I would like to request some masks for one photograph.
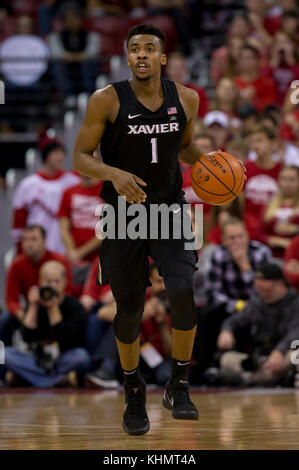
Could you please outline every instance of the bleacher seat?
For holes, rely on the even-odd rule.
[[[40,4],[42,0],[10,0],[10,5],[13,9],[14,14],[18,15],[18,16],[22,15],[26,15],[35,16],[36,14],[37,8]]]
[[[145,24],[146,23],[152,24],[158,28],[162,29],[162,30],[166,36],[166,40],[165,49],[166,53],[168,54],[174,50],[178,41],[178,37],[174,23],[171,17],[167,15],[160,15],[158,16],[153,16],[149,17],[145,20]]]
[[[123,55],[123,42],[125,38],[128,28],[128,22],[126,18],[121,18],[107,15],[107,16],[91,18],[86,18],[85,25],[88,30],[96,32],[100,34],[102,46],[101,47],[101,55],[106,56],[119,55]]]

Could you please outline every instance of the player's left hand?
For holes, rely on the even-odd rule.
[[[246,167],[244,165],[243,161],[239,159],[238,160],[240,163],[243,169],[245,178],[245,182],[247,180],[246,173]]]
[[[245,180],[245,181],[247,180],[246,173],[246,167],[244,165],[243,161],[239,159],[238,160],[242,167],[244,172]],[[220,152],[219,151],[221,152],[223,150],[219,149],[216,151]],[[212,151],[211,153],[213,153]]]

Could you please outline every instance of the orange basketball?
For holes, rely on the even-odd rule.
[[[228,153],[219,150],[219,151],[209,153],[201,157],[193,166],[191,176],[192,187],[195,192],[202,201],[214,205],[224,205],[234,200],[241,192],[243,188],[245,180],[245,174],[242,165],[235,157]]]

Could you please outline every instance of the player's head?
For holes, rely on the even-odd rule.
[[[150,24],[140,24],[130,29],[126,40],[128,52],[128,64],[135,78],[140,81],[145,81],[156,75],[160,75],[161,70],[161,66],[166,64],[166,54],[164,53],[165,39],[164,33],[158,28]]]

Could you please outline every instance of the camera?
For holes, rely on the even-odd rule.
[[[43,343],[35,343],[31,345],[31,349],[35,358],[35,361],[37,366],[42,368],[43,369],[48,373],[52,370],[56,363],[56,362],[50,354],[44,351],[43,347]]]
[[[243,360],[241,364],[242,368],[246,371],[249,371],[253,372],[257,371],[260,367],[265,361],[265,357],[261,355],[254,353],[247,357],[249,358]]]
[[[50,286],[44,286],[39,288],[39,293],[41,300],[46,301],[50,301],[55,296],[59,296],[58,292],[53,288]]]

